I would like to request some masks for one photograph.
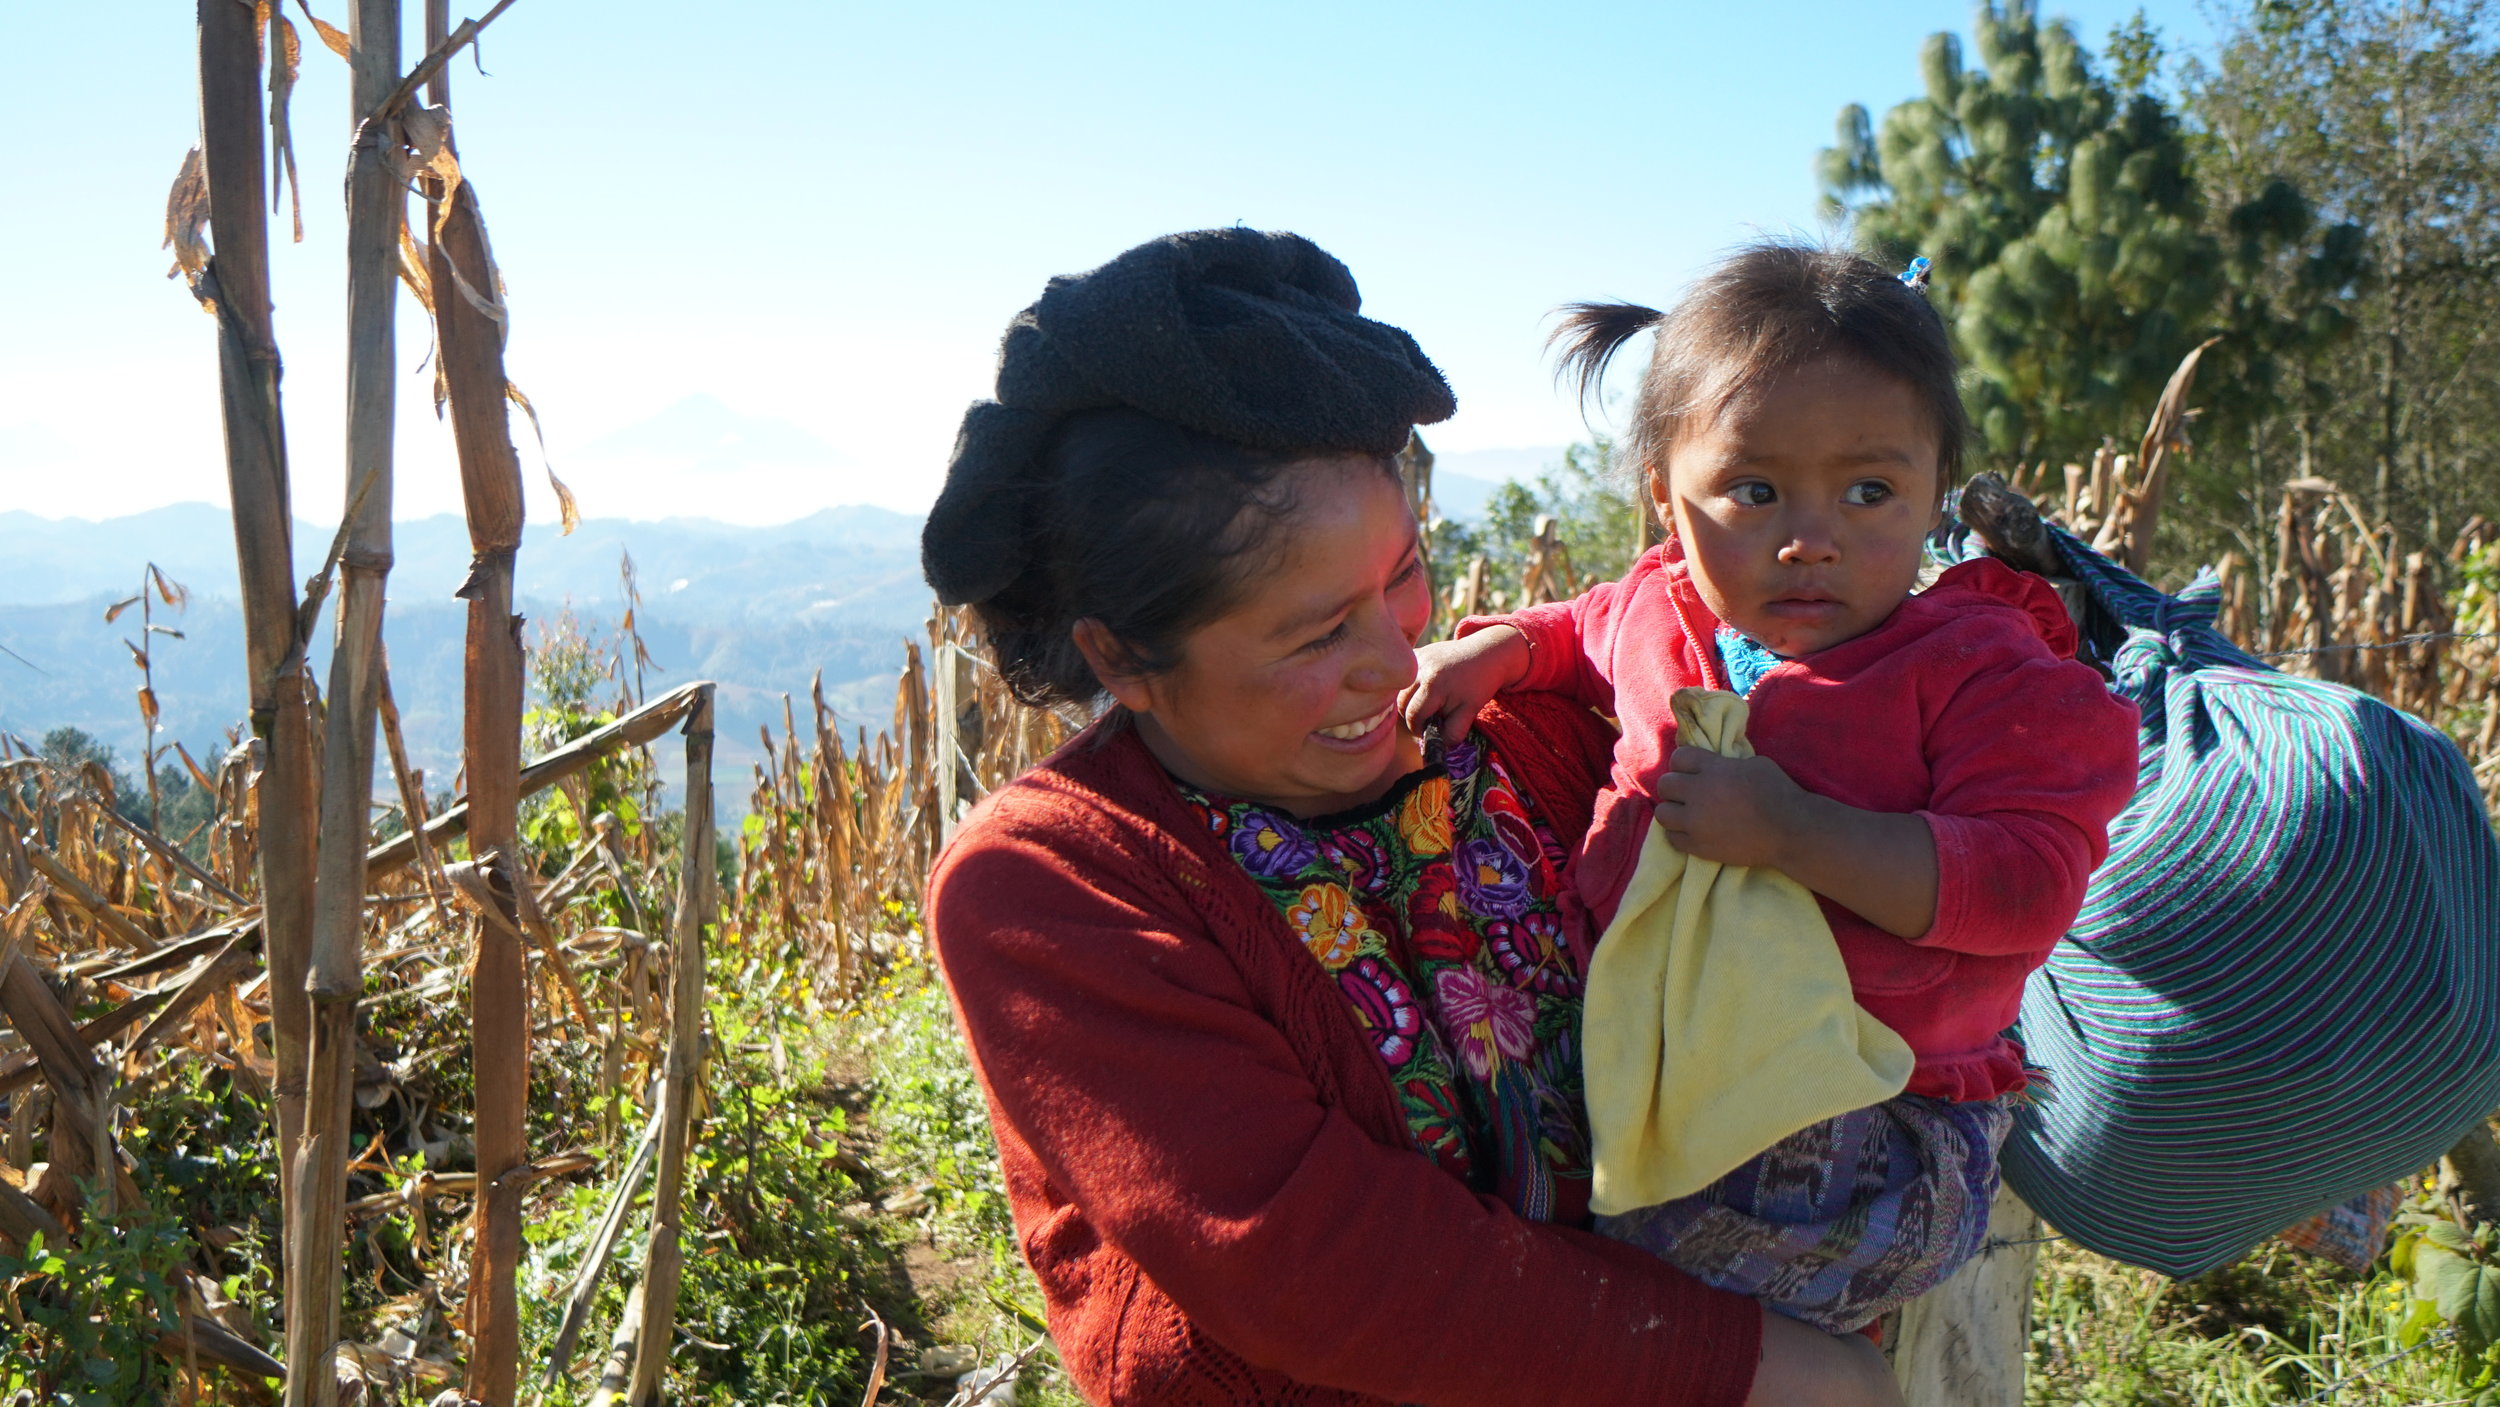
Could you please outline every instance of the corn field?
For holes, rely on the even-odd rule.
[[[266,260],[269,199],[294,161],[285,103],[305,47],[278,6],[197,0],[203,131],[168,199],[167,235],[188,288],[213,319],[248,645],[249,716],[211,766],[176,750],[211,807],[189,834],[134,819],[103,768],[60,766],[20,739],[0,739],[0,1314],[75,1349],[94,1385],[121,1381],[138,1353],[165,1365],[185,1402],[265,1401],[279,1379],[287,1407],[429,1398],[513,1407],[525,1376],[641,1407],[660,1402],[683,1269],[689,1157],[705,1137],[706,956],[794,954],[831,1010],[922,955],[921,884],[939,848],[970,805],[1066,743],[1083,721],[1015,704],[962,613],[938,611],[905,656],[891,716],[876,734],[828,709],[820,682],[769,731],[726,885],[713,845],[712,684],[696,681],[646,699],[629,621],[610,707],[533,758],[522,756],[525,661],[511,595],[522,503],[509,411],[535,412],[503,373],[504,309],[474,181],[452,141],[447,64],[514,0],[454,29],[442,0],[427,5],[427,54],[402,67],[397,0],[354,0],[346,32],[312,19],[317,38],[355,73],[349,176],[349,425],[343,521],[320,574],[300,589],[291,574],[292,507]],[[2364,688],[2449,730],[2500,798],[2500,531],[2477,519],[2445,558],[2395,554],[2333,483],[2305,479],[2285,489],[2273,563],[2223,562],[2225,632],[2289,668]],[[460,795],[436,808],[400,737],[382,644],[390,547],[395,301],[402,286],[433,325],[437,395],[457,444],[473,550]],[[2075,531],[2144,569],[2194,358],[2137,453],[2015,480]],[[237,1140],[272,1151],[235,1175],[283,1208],[275,1245],[256,1240],[183,1158],[138,1157],[167,1105],[211,1075],[247,1107]],[[524,1227],[569,1185],[600,1187],[607,1210],[560,1306],[523,1304]],[[1444,618],[1572,595],[1587,584],[1551,519],[1539,524],[1517,601],[1487,600],[1481,565],[1440,590]],[[636,1283],[614,1323],[590,1322],[649,1181]],[[73,1313],[74,1288],[141,1283],[95,1278],[142,1255],[153,1278],[115,1314]],[[1429,518],[1431,456],[1418,439],[1402,458],[1412,501]],[[521,1363],[527,1309],[559,1316],[541,1362]],[[325,610],[334,631],[326,686],[305,662]],[[683,765],[682,811],[663,819],[657,769]],[[150,566],[136,600],[146,634],[151,590],[170,607],[177,592]],[[143,674],[151,784],[158,700]],[[375,830],[377,762],[396,806]]]

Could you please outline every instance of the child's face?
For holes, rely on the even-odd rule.
[[[1924,537],[1939,521],[1941,488],[1936,437],[1911,386],[1850,359],[1829,357],[1778,377],[1732,403],[1708,424],[1688,424],[1668,449],[1668,471],[1651,475],[1650,490],[1680,535],[1692,579],[1703,601],[1718,618],[1783,656],[1808,655],[1867,633],[1885,621],[1916,583]]]

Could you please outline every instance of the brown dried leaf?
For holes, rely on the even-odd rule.
[[[173,744],[173,748],[196,786],[206,793],[214,794],[217,789],[211,780],[178,740]]]
[[[431,174],[438,180],[440,191],[431,197],[439,211],[430,235],[438,240],[463,177],[452,142],[451,119],[444,107],[419,105],[407,109],[395,119],[398,138],[395,157],[400,178],[412,186],[420,174]]]
[[[515,384],[507,380],[505,391],[508,399],[520,407],[529,420],[537,440],[550,485],[557,496],[562,526],[561,535],[568,535],[578,527],[580,517],[577,503],[568,486],[557,476],[547,455],[542,426],[531,401]]]
[[[349,36],[343,31],[327,23],[311,12],[305,0],[298,0],[299,8],[324,44],[341,59],[351,58],[352,47]]]
[[[187,153],[168,196],[163,247],[175,250],[175,263],[166,276],[186,275],[196,278],[204,268],[211,252],[205,237],[210,217],[203,151],[195,145]]]
[[[429,272],[429,247],[417,242],[403,219],[400,232],[400,277],[430,317],[435,311]]]
[[[300,179],[292,146],[290,120],[290,100],[299,70],[302,48],[297,30],[281,13],[273,13],[266,4],[262,7],[263,19],[273,20],[278,42],[270,47],[269,116],[272,144],[271,165],[279,178],[271,191],[273,213],[284,190],[292,193],[293,240],[300,243],[303,237]]]
[[[187,588],[168,579],[154,563],[148,563],[147,569],[159,597],[166,605],[178,609],[187,608],[189,593]]]
[[[124,642],[126,647],[130,652],[133,658],[134,667],[144,670],[149,667],[149,658],[145,650],[140,645],[125,638]]]
[[[129,608],[140,603],[144,598],[144,592],[114,603],[108,608],[104,616],[104,622],[110,624]]]
[[[136,694],[145,724],[151,731],[155,728],[159,717],[159,707],[157,699],[151,688],[143,687]]]

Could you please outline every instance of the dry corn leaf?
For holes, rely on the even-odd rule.
[[[451,121],[447,110],[439,106],[416,105],[405,110],[394,119],[397,131],[394,157],[397,173],[413,190],[418,176],[430,173],[439,182],[439,192],[431,197],[439,212],[430,236],[439,239],[453,199],[463,179],[451,138]]]
[[[168,579],[154,563],[148,563],[147,569],[155,589],[165,604],[178,609],[187,607],[189,596],[188,589]]]
[[[302,49],[299,34],[290,21],[264,4],[259,8],[265,22],[274,24],[276,42],[269,46],[269,122],[271,129],[271,168],[278,178],[271,191],[273,213],[283,192],[291,192],[293,241],[301,243],[303,234],[300,180],[291,141],[290,100],[299,70]]]
[[[140,603],[144,598],[144,592],[116,602],[109,606],[104,616],[104,622],[110,624],[129,608]]]
[[[208,190],[202,149],[195,145],[186,154],[168,196],[164,237],[161,247],[174,249],[175,261],[167,276],[187,275],[196,278],[205,267],[210,251],[205,237],[209,219]]]
[[[191,756],[178,740],[173,745],[173,749],[196,786],[206,793],[214,793],[217,789],[211,779]]]
[[[529,420],[538,443],[549,482],[558,499],[562,527],[560,535],[568,535],[576,529],[580,520],[577,502],[569,487],[557,476],[547,455],[542,427],[533,404],[517,385],[507,380],[505,390],[508,399],[520,407]]]
[[[159,705],[152,688],[142,687],[136,694],[146,727],[151,730],[155,729],[159,716]]]
[[[400,231],[400,276],[429,317],[435,312],[429,272],[430,248],[416,240],[403,218]]]
[[[351,58],[352,46],[348,34],[322,20],[310,10],[306,0],[298,0],[299,8],[324,44],[341,59]]]

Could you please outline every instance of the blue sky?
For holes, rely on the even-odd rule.
[[[918,512],[934,496],[961,406],[987,389],[998,331],[1051,274],[1086,268],[1159,231],[1235,223],[1304,232],[1352,266],[1372,314],[1408,327],[1452,378],[1462,410],[1430,438],[1445,451],[1560,445],[1582,430],[1539,359],[1546,314],[1559,302],[1602,295],[1664,301],[1716,251],[1755,232],[1815,228],[1811,159],[1847,101],[1881,109],[1916,92],[1915,51],[1929,31],[1969,28],[1960,0],[1742,5],[1270,3],[1253,6],[736,3],[703,6],[522,0],[485,35],[483,78],[465,59],[455,71],[452,111],[510,291],[512,373],[541,409],[554,462],[592,515],[777,521],[856,501]],[[17,287],[0,352],[0,506],[95,518],[181,500],[223,501],[210,323],[163,273],[163,195],[197,126],[190,5],[93,0],[0,11],[0,118],[18,138],[0,251]],[[280,248],[275,275],[299,513],[334,518],[340,495],[341,183],[347,126],[344,69],[308,33],[295,116],[306,242]],[[456,470],[428,404],[424,326],[404,299],[400,514],[457,511]],[[2195,48],[2210,32],[2188,0],[2145,6],[2175,47]],[[2134,3],[2054,3],[2094,48]],[[345,0],[314,0],[314,12],[343,25]],[[552,511],[534,477],[532,514]]]

